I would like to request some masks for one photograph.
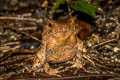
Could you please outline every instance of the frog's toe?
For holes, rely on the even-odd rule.
[[[42,66],[38,59],[34,60],[34,63],[31,69],[31,71],[38,72],[42,72],[43,71]]]
[[[60,73],[59,69],[54,69],[50,67],[48,63],[47,62],[44,66],[44,70],[46,74],[47,72],[47,74],[59,77],[61,77],[61,76],[57,74]]]
[[[77,73],[79,69],[83,68],[83,64],[81,60],[77,59],[73,62],[72,61],[72,66],[69,68],[77,68],[74,73],[75,75]]]

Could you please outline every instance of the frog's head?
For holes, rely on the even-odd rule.
[[[65,25],[68,23],[71,25],[76,24],[77,16],[74,16],[69,19],[59,20],[49,20],[48,18],[48,23],[50,27],[54,26]]]

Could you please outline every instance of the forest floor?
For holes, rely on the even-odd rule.
[[[26,71],[26,66],[31,66],[33,58],[34,50],[40,46],[40,43],[42,31],[43,28],[46,24],[47,19],[55,19],[53,20],[68,18],[68,17],[65,11],[59,14],[59,10],[54,13],[56,14],[54,14],[50,11],[52,0],[49,0],[48,9],[46,12],[46,4],[45,0],[1,0],[0,3],[0,80],[3,79],[15,80],[40,79],[56,79],[58,78],[57,77],[48,75],[44,73],[36,73],[36,75],[33,75],[33,73],[28,73],[27,69]],[[93,19],[88,16],[81,14],[81,16],[80,20],[84,20],[92,26],[92,28],[91,26],[92,31],[84,42],[84,47],[89,51],[83,54],[90,57],[89,58],[93,61],[94,61],[95,65],[92,65],[90,61],[83,59],[83,64],[87,71],[92,72],[93,70],[93,74],[91,73],[86,73],[81,70],[77,75],[69,74],[67,74],[71,72],[70,71],[63,73],[62,72],[62,77],[58,79],[69,79],[88,80],[93,80],[91,79],[98,80],[120,80],[120,28],[120,1],[118,0],[97,0],[96,4],[100,6],[96,10],[96,19]],[[25,34],[26,33],[38,38],[40,40],[36,40]],[[24,52],[22,51],[27,50]]]

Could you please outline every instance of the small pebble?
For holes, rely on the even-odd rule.
[[[109,45],[105,45],[105,48],[107,49],[111,49],[113,48]]]
[[[13,34],[11,37],[12,40],[17,40],[17,39]]]
[[[90,46],[91,48],[92,44],[90,42],[87,44],[89,48]]]
[[[120,49],[118,47],[114,47],[113,51],[117,53]]]
[[[30,49],[35,49],[35,46],[31,46]]]

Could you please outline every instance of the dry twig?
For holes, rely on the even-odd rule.
[[[1,15],[0,20],[17,20],[28,21],[39,22],[39,19],[30,18],[26,18],[14,17],[10,17],[2,16]]]
[[[111,40],[104,41],[92,46],[91,50],[92,49],[94,49],[100,46],[104,45],[108,43],[114,42],[118,41],[115,39],[109,39]]]
[[[33,39],[41,43],[41,39],[40,41],[38,38],[31,35],[25,32],[17,30],[15,27],[5,27],[5,26],[2,28],[13,30],[20,33]]]

